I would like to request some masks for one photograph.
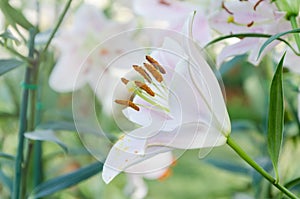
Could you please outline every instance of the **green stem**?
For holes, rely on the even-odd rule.
[[[20,198],[21,188],[23,163],[24,139],[25,141],[24,134],[27,129],[27,115],[28,107],[29,93],[29,89],[25,87],[23,89],[21,107],[20,114],[18,140],[18,145],[16,158],[15,167],[15,172],[12,198],[14,199],[18,199]],[[31,31],[29,42],[29,53],[28,57],[33,59],[34,51],[34,37],[35,33]],[[28,65],[26,69],[24,83],[26,84],[30,84],[30,81],[32,73],[32,67]]]
[[[42,142],[40,141],[35,141],[34,146],[34,151],[33,168],[35,172],[34,171],[34,176],[33,183],[34,187],[36,187],[40,184],[41,184],[43,176],[43,170],[42,153]]]
[[[213,44],[214,44],[221,41],[231,38],[243,38],[247,37],[256,38],[270,38],[275,35],[264,34],[258,33],[240,33],[236,34],[232,34],[219,37],[211,41],[204,46],[204,48],[207,48]],[[296,49],[294,49],[292,45],[287,41],[279,37],[275,39],[278,40],[286,44],[296,55],[300,55],[300,53],[298,53]],[[298,30],[292,30],[285,33],[288,34],[293,33],[300,32],[300,29],[296,29]],[[286,34],[281,35],[282,36]]]
[[[287,196],[292,199],[299,199],[299,198],[287,189],[287,188],[280,184],[267,172],[250,157],[231,137],[228,137],[227,139],[227,143],[237,154],[253,168],[258,172],[266,179],[278,189]]]
[[[72,0],[69,0],[66,5],[62,13],[59,18],[57,23],[54,28],[46,44],[44,50],[43,48],[43,52],[46,52],[51,42],[55,35],[63,20],[72,2]]]
[[[34,131],[36,124],[36,117],[37,99],[37,89],[32,89],[30,92],[30,113],[28,123],[28,127],[27,129],[29,132]],[[22,184],[23,186],[21,190],[23,190],[21,197],[23,199],[24,196],[25,198],[26,192],[27,176],[29,175],[25,175],[30,172],[29,171],[29,166],[31,161],[31,157],[34,149],[35,141],[30,140],[28,143],[28,147],[24,163],[24,167],[23,172],[25,174],[23,178],[22,180]],[[39,61],[35,62],[32,68],[32,78],[30,84],[35,85],[37,85],[38,81],[39,67]]]
[[[289,19],[291,23],[293,29],[297,29],[298,27],[297,21],[296,20],[296,16],[291,16]],[[299,34],[295,33],[294,36],[299,52],[300,50],[300,39]]]

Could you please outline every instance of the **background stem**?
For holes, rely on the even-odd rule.
[[[55,35],[63,20],[72,2],[72,0],[69,0],[66,5],[62,13],[59,18],[57,23],[54,28],[46,44],[44,50],[43,48],[43,52],[46,52],[51,42]]]
[[[19,123],[18,144],[16,159],[15,164],[15,172],[12,197],[14,199],[20,199],[22,176],[23,162],[24,156],[23,158],[24,144],[24,133],[26,132],[27,128],[27,115],[28,107],[29,93],[29,89],[25,87],[23,89],[21,104],[20,117]],[[31,30],[30,32],[30,36],[28,48],[29,48],[29,53],[28,57],[33,59],[34,53],[34,44],[35,30]],[[32,73],[32,68],[29,64],[26,69],[24,81],[24,85],[29,84],[30,84],[31,77]]]
[[[289,19],[291,23],[293,29],[298,29],[298,25],[296,20],[296,16],[291,16]],[[294,36],[298,49],[299,53],[300,51],[300,38],[298,33],[295,33]]]

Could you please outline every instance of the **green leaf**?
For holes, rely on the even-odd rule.
[[[0,172],[0,180],[4,186],[5,185],[10,191],[11,194],[12,191],[12,181],[8,176],[7,178],[6,173],[5,175],[1,169]]]
[[[286,183],[285,184],[284,186],[289,189],[298,185],[300,185],[300,177],[299,177],[297,178],[296,178]]]
[[[23,135],[27,138],[32,140],[47,141],[53,142],[57,144],[66,152],[68,151],[67,146],[55,135],[54,131],[50,130],[35,130],[37,131],[29,132],[28,132]]]
[[[277,182],[279,179],[277,167],[278,161],[279,156],[282,143],[283,132],[284,120],[284,104],[283,93],[282,68],[285,55],[284,53],[278,65],[271,84],[270,93],[269,111],[268,118],[268,131],[267,135],[268,141],[268,149],[273,165],[277,178]]]
[[[0,61],[0,76],[8,72],[13,69],[22,65],[23,63],[23,62],[16,59],[3,59],[1,60]]]
[[[0,33],[0,37],[4,38],[5,39],[10,39],[16,41],[18,43],[19,43],[18,39],[8,30],[7,30],[1,34]]]
[[[62,121],[49,121],[38,125],[37,129],[38,128],[43,129],[62,130],[75,131],[77,130],[75,125],[74,122]]]
[[[64,175],[58,177],[47,181],[43,183],[36,187],[30,195],[29,198],[31,199],[48,196],[49,195],[62,190],[68,188],[81,182],[97,174],[102,171],[103,165],[102,163],[98,162],[91,164],[90,165],[79,169],[75,171],[68,174]]]
[[[258,55],[257,59],[258,59],[263,51],[269,44],[275,40],[281,40],[280,36],[281,37],[287,34],[289,34],[300,33],[300,29],[294,29],[292,30],[291,30],[279,33],[272,36],[268,39],[263,44],[260,49]],[[295,54],[299,55],[299,51],[297,54],[296,50],[295,50],[289,45],[288,45],[293,51]]]
[[[0,153],[0,158],[4,158],[8,160],[15,160],[15,156],[12,156],[12,155],[1,152]]]
[[[33,26],[24,16],[21,11],[14,8],[8,3],[8,0],[1,0],[0,3],[0,8],[8,23],[14,26],[17,24],[28,30],[31,28],[33,28]]]

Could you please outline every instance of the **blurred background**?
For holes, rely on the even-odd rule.
[[[74,172],[97,161],[84,146],[78,134],[73,120],[72,91],[60,86],[76,73],[71,71],[64,73],[55,71],[58,75],[54,77],[54,70],[62,65],[70,66],[76,62],[76,57],[85,58],[93,48],[95,44],[103,41],[111,34],[115,34],[122,30],[147,27],[172,29],[176,27],[171,19],[177,17],[170,12],[165,17],[159,12],[149,14],[152,10],[146,6],[141,9],[141,2],[126,0],[73,0],[71,5],[47,51],[41,53],[67,2],[62,0],[9,0],[3,0],[0,15],[1,42],[0,61],[0,198],[10,198],[11,196],[17,147],[22,94],[22,84],[26,68],[26,64],[14,51],[27,57],[29,32],[27,28],[27,20],[32,25],[38,27],[38,33],[35,38],[35,48],[40,57],[35,103],[27,106],[36,110],[35,125],[40,131],[51,130],[55,136],[40,142],[39,149],[41,155],[39,160],[40,170],[34,169],[35,156],[31,157],[27,176],[34,176],[39,172],[40,183]],[[171,169],[171,174],[166,179],[144,180],[148,189],[147,199],[196,198],[218,199],[279,198],[283,197],[272,186],[244,162],[227,146],[222,146],[213,149],[206,157],[200,159],[199,150],[187,150]],[[267,123],[270,84],[278,61],[282,47],[279,46],[277,51],[269,53],[256,66],[249,62],[247,53],[234,56],[223,61],[218,67],[224,87],[224,94],[232,125],[232,135],[247,153],[252,157],[266,170],[272,173],[272,163],[269,157],[266,143]],[[284,68],[285,117],[284,139],[279,164],[279,168],[282,182],[287,183],[300,175],[299,164],[300,160],[298,108],[298,93],[299,75],[291,72],[289,68]],[[102,180],[100,170],[96,170],[86,175],[78,175],[78,179],[68,178],[75,183],[57,192],[46,195],[42,198],[59,198],[63,199],[92,198],[118,199],[133,198],[134,190],[130,190],[127,176],[123,173],[107,185]],[[102,125],[103,130],[116,137],[119,130],[110,114],[106,113],[106,102],[98,100],[98,96],[106,95],[101,92],[95,99],[97,116]],[[212,9],[222,1],[216,1],[214,5],[209,1],[183,1],[203,15],[212,16]],[[205,48],[212,61],[216,62],[218,53],[226,46],[240,39],[232,38],[214,44]],[[93,95],[94,88],[88,80],[77,89],[87,96]],[[28,177],[26,184],[28,195],[35,190],[36,184]],[[217,31],[210,29],[209,41],[220,36]],[[107,62],[95,58],[92,67],[97,67]],[[299,183],[289,185],[295,193],[300,193]],[[94,10],[78,12],[81,8],[88,5]],[[31,140],[26,140],[25,152],[29,150]],[[203,47],[208,43],[200,38],[198,43]],[[177,14],[178,20],[188,17]],[[98,15],[90,14],[97,9]],[[12,10],[8,10],[7,3],[11,6]],[[152,42],[160,42],[155,37]]]

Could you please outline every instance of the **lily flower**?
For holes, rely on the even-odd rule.
[[[209,24],[207,14],[206,6],[203,6],[189,2],[185,1],[173,0],[146,0],[142,1],[138,0],[135,0],[133,4],[133,8],[136,14],[143,17],[146,21],[151,22],[160,22],[160,28],[167,28],[176,31],[180,32],[190,14],[195,11],[198,13],[195,17],[193,26],[193,30],[195,37],[194,37],[201,46],[203,46],[211,40],[211,36]]]
[[[124,39],[120,37],[116,37],[113,41],[115,43],[105,42],[108,38],[121,32],[128,29],[132,24],[121,24],[106,18],[102,12],[95,7],[90,5],[82,5],[75,14],[73,22],[69,27],[62,30],[59,35],[54,41],[54,46],[60,50],[60,55],[56,64],[49,78],[49,83],[51,88],[58,92],[70,92],[81,88],[88,83],[93,90],[94,90],[101,102],[104,96],[108,96],[110,93],[110,84],[106,86],[106,89],[98,89],[97,84],[98,80],[101,75],[103,79],[114,80],[114,75],[112,75],[107,66],[116,58],[122,56],[122,54],[129,50],[134,49],[138,46],[131,39]],[[126,63],[126,60],[122,59],[122,63]]]
[[[133,65],[132,70],[139,76],[136,78],[128,79],[124,76],[121,81],[130,93],[130,97],[125,99],[117,99],[114,101],[124,107],[123,114],[131,121],[137,125],[137,128],[124,134],[113,146],[108,155],[105,162],[102,174],[103,179],[107,184],[122,171],[133,174],[144,174],[154,172],[166,168],[171,164],[170,161],[161,161],[156,164],[148,164],[147,167],[137,167],[136,165],[141,164],[160,155],[176,149],[185,149],[210,148],[225,144],[231,130],[229,118],[223,97],[219,84],[214,74],[206,61],[203,57],[195,43],[190,43],[183,38],[174,40],[170,38],[166,38],[161,49],[153,52],[145,57],[145,62],[141,65]]]
[[[174,162],[173,156],[171,152],[165,152],[167,153],[162,153],[135,165],[134,164],[134,169],[139,170],[148,168],[149,166],[154,164],[158,166],[158,168],[161,164],[162,168],[154,172],[151,172],[143,174],[128,174],[127,177],[127,184],[124,190],[126,194],[130,196],[130,198],[135,199],[140,199],[144,198],[147,194],[148,192],[148,188],[144,181],[144,179],[154,180],[158,180],[160,181],[165,179],[171,175],[171,170],[169,167],[165,168],[164,167],[166,163],[169,164],[173,164]]]
[[[254,0],[250,0],[248,1],[222,1],[220,7],[221,9],[212,16],[210,20],[210,25],[218,32],[225,35],[243,33],[253,33],[274,34],[285,31],[290,28],[290,25],[285,18],[285,13],[278,10],[276,6],[268,1]],[[259,63],[261,58],[269,51],[280,42],[274,42],[265,49],[259,60],[257,60],[259,50],[264,42],[266,41],[266,38],[254,38],[246,37],[235,43],[225,47],[217,57],[217,64],[219,67],[226,58],[245,53],[249,53],[248,61],[256,65]]]

